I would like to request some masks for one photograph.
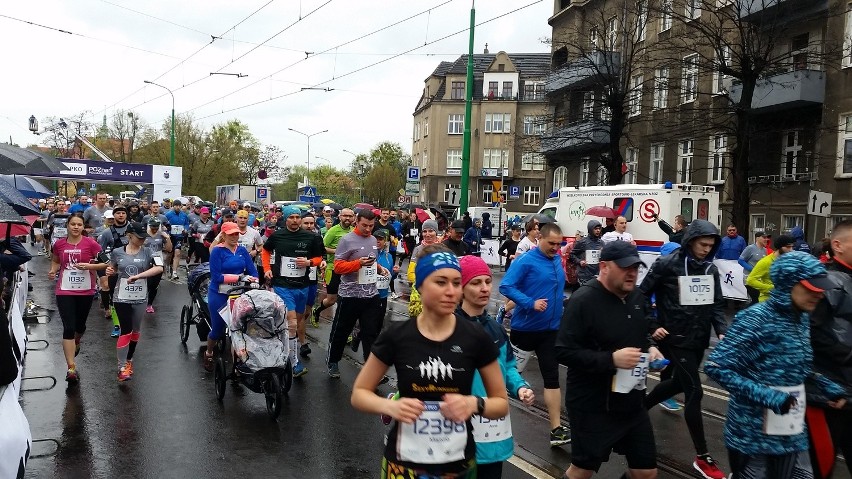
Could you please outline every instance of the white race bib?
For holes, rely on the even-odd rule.
[[[128,278],[121,278],[119,281],[117,298],[119,302],[126,301],[128,302],[133,301],[142,301],[147,299],[147,281],[144,279],[138,279],[132,283],[128,283]]]
[[[231,314],[231,306],[229,300],[223,307],[218,310],[219,316],[225,321],[226,325],[230,324]]]
[[[298,278],[303,277],[306,273],[306,267],[299,268],[296,264],[296,258],[290,257],[282,257],[280,265],[280,275],[283,277],[294,278]]]
[[[594,249],[596,250],[585,250],[585,260],[588,265],[594,265],[599,264],[599,259],[601,250]]]
[[[763,432],[768,435],[773,435],[788,436],[801,434],[804,430],[806,405],[806,397],[804,384],[796,386],[772,386],[772,388],[780,391],[789,393],[797,399],[797,404],[791,408],[787,414],[780,415],[775,413],[769,409],[764,409],[764,421]]]
[[[172,235],[182,235],[184,232],[184,226],[182,225],[172,225],[170,230]]]
[[[369,284],[375,284],[377,281],[377,264],[373,263],[372,265],[367,267],[363,266],[359,269],[358,274],[358,284],[366,285]]]
[[[389,273],[388,275],[377,275],[376,282],[376,286],[378,290],[389,290],[390,286],[391,277]]]
[[[418,234],[418,230],[415,228],[411,229],[410,230],[410,236],[417,236]]]
[[[613,378],[611,391],[618,393],[628,393],[634,390],[642,390],[646,389],[646,379],[648,371],[649,357],[649,353],[642,353],[638,363],[634,368],[628,369],[618,368]]]
[[[53,235],[51,235],[55,238],[63,238],[67,237],[67,228],[63,227],[55,227],[53,230]]]
[[[413,424],[398,423],[398,429],[399,434],[397,447],[399,460],[423,464],[443,464],[463,460],[467,441],[467,432],[466,423],[452,421],[444,417],[440,411],[439,402],[431,401],[425,401],[425,409]]]
[[[682,276],[678,277],[680,300],[680,305],[685,306],[692,306],[713,304],[714,300],[714,279],[712,275],[697,275],[695,276]]]
[[[317,280],[318,272],[318,267],[314,266],[313,266],[309,268],[308,279],[311,281],[315,281]]]
[[[490,419],[476,415],[471,416],[474,440],[478,443],[488,443],[501,441],[512,437],[511,423],[509,414],[499,419]]]
[[[64,269],[62,275],[60,285],[60,289],[64,291],[87,291],[92,289],[91,282],[91,273],[88,271],[76,269]]]

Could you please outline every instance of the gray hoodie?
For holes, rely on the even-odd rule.
[[[594,229],[602,227],[601,223],[596,220],[590,220],[587,225],[588,235],[575,244],[570,254],[571,261],[578,266],[577,273],[579,283],[583,284],[597,276],[599,272],[599,263],[589,264],[589,260],[594,253],[586,254],[590,251],[596,251],[599,253],[604,244],[602,240],[600,230],[596,235]],[[586,267],[580,267],[581,261],[586,261]]]

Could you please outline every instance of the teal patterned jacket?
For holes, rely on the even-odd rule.
[[[738,313],[724,338],[709,356],[704,368],[706,374],[731,393],[724,432],[725,443],[728,448],[749,455],[765,454],[778,455],[808,450],[807,429],[802,434],[786,436],[768,435],[763,432],[764,410],[769,409],[778,414],[790,395],[771,386],[794,386],[809,382],[825,393],[827,397],[839,399],[844,396],[844,389],[824,376],[812,372],[813,353],[810,340],[809,315],[793,308],[790,292],[798,281],[826,272],[824,268],[812,255],[793,251],[780,257],[771,267],[770,276],[775,286],[768,300]]]

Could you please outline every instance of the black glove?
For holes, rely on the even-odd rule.
[[[792,395],[788,395],[787,399],[783,403],[780,408],[780,412],[783,414],[788,414],[792,407],[797,406],[797,399]]]

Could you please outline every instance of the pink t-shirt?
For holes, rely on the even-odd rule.
[[[73,266],[79,263],[89,263],[101,251],[101,247],[94,239],[84,236],[78,244],[71,244],[64,238],[58,239],[53,248],[53,254],[59,260],[60,266],[57,276],[55,291],[55,295],[95,295],[97,278],[95,270],[78,270]]]

